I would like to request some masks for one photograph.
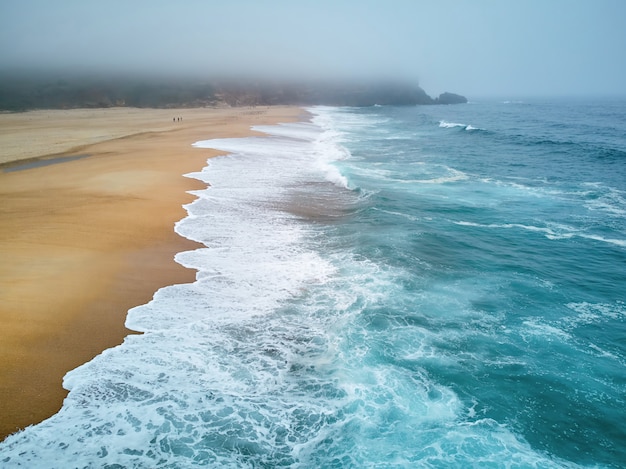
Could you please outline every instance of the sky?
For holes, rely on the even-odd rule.
[[[0,70],[34,69],[101,74],[149,74],[179,76],[209,76],[229,74],[276,79],[392,79],[416,81],[433,97],[446,90],[468,96],[522,97],[527,96],[626,95],[626,0],[194,0],[0,0]]]

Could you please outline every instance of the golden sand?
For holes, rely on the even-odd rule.
[[[202,139],[251,135],[250,125],[297,121],[302,115],[302,110],[294,107],[258,108],[154,110],[120,108],[92,110],[40,111],[15,114],[0,114],[0,163],[10,163],[0,168],[0,439],[20,428],[41,421],[58,411],[66,394],[60,384],[65,373],[92,358],[105,349],[119,344],[130,331],[123,327],[127,309],[149,301],[158,287],[194,281],[195,273],[173,262],[174,253],[197,248],[196,244],[177,235],[173,224],[187,214],[181,206],[194,200],[186,191],[203,188],[203,183],[181,175],[204,168],[207,158],[219,154],[212,150],[192,148],[191,144]],[[80,159],[20,170],[17,162],[43,161],[51,156],[89,155]]]

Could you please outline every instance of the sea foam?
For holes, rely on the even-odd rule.
[[[619,208],[624,183],[618,168],[588,159],[588,155],[553,153],[553,146],[527,146],[547,127],[533,124],[546,118],[545,107],[520,106],[507,118],[505,105],[464,107],[314,108],[312,122],[256,127],[268,136],[198,142],[231,154],[210,160],[206,169],[189,175],[207,183],[175,230],[206,247],[176,255],[178,262],[198,270],[196,283],[162,288],[150,303],[129,311],[127,325],[142,332],[65,376],[65,387],[72,389],[60,413],[0,444],[2,467],[45,466],[52,460],[60,467],[479,467],[616,467],[623,459],[623,347],[619,335],[624,321],[622,247],[584,236],[620,241],[624,236],[620,214],[592,204],[599,199]],[[483,123],[494,132],[445,131],[435,125],[438,121]],[[516,132],[531,133],[520,140]]]
[[[279,414],[310,407],[284,400],[274,402],[290,385],[280,376],[288,370],[291,355],[311,347],[299,337],[301,325],[289,326],[288,321],[277,322],[271,315],[315,284],[324,284],[336,269],[306,245],[307,229],[289,209],[295,203],[292,192],[302,184],[326,180],[332,153],[319,151],[332,147],[319,141],[321,130],[313,124],[299,123],[258,129],[273,132],[272,136],[202,141],[194,145],[228,151],[230,155],[211,159],[203,171],[186,175],[208,183],[208,189],[193,192],[198,198],[186,207],[189,215],[175,226],[177,232],[207,247],[177,254],[176,261],[198,271],[195,283],[162,287],[148,304],[129,310],[126,326],[145,334],[128,336],[122,345],[106,351],[90,362],[66,374],[64,385],[70,392],[60,412],[44,422],[10,437],[2,446],[3,467],[36,466],[52,460],[60,467],[120,464],[125,467],[146,467],[165,464],[186,465],[194,462],[242,466],[238,456],[223,456],[232,450],[268,452],[281,427]],[[274,460],[293,460],[287,446]],[[316,325],[307,325],[309,339]],[[243,434],[241,441],[232,428]]]

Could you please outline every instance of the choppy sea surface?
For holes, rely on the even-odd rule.
[[[415,468],[482,467],[531,468],[626,467],[626,101],[560,100],[509,101],[486,101],[453,106],[342,108],[314,107],[311,122],[256,127],[269,136],[202,141],[194,145],[222,149],[231,154],[209,160],[207,167],[188,176],[207,182],[175,229],[182,235],[201,242],[206,248],[177,254],[177,262],[198,270],[196,283],[162,288],[148,304],[129,310],[127,326],[141,332],[66,375],[64,385],[70,392],[59,414],[0,443],[0,467],[153,468],[221,467],[244,468]]]

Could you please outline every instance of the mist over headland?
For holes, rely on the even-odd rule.
[[[376,80],[271,80],[247,77],[218,78],[214,77],[197,78],[129,77],[103,76],[18,73],[0,76],[0,111],[19,111],[37,109],[97,108],[126,106],[144,108],[179,108],[202,107],[288,105],[372,106],[376,104],[385,105],[422,105],[467,103],[467,98],[455,93],[445,92],[433,98],[414,82],[395,80],[380,81]]]
[[[469,96],[625,95],[626,63],[619,58],[626,41],[626,31],[620,21],[626,14],[626,3],[619,0],[571,2],[567,0],[511,2],[450,0],[434,2],[395,0],[389,2],[363,1],[339,1],[295,2],[286,0],[214,2],[191,0],[183,2],[137,0],[129,3],[120,0],[94,1],[4,0],[0,2],[0,74],[51,82],[88,77],[120,82],[226,81],[280,83],[404,83],[422,87],[433,97],[449,90]]]

